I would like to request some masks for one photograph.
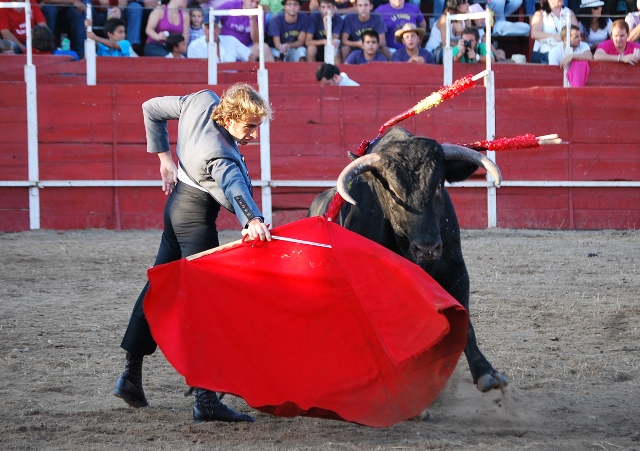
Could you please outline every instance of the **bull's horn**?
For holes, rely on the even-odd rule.
[[[338,178],[337,183],[337,190],[344,200],[356,206],[356,202],[349,194],[349,185],[352,180],[362,173],[370,171],[374,169],[374,165],[380,160],[380,156],[376,152],[371,154],[365,155],[353,161],[343,169]]]
[[[483,168],[494,178],[496,186],[500,186],[502,180],[500,171],[496,164],[484,155],[478,152],[462,146],[451,144],[441,144],[444,151],[446,160],[455,160],[468,161],[474,163]]]

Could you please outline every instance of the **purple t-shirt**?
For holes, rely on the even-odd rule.
[[[598,45],[597,49],[601,49],[605,51],[609,55],[619,55],[618,51],[615,47],[614,41],[610,39],[604,41],[599,45]],[[634,49],[639,48],[640,50],[640,44],[631,41],[627,41],[625,49],[623,55],[634,54]]]
[[[348,64],[365,64],[369,62],[365,57],[363,50],[358,49],[351,52],[347,58],[345,62]],[[385,56],[378,51],[377,51],[372,61],[377,61],[388,62]]]
[[[268,28],[268,36],[279,36],[281,43],[286,43],[295,42],[298,38],[300,32],[306,32],[309,26],[309,19],[307,15],[303,13],[299,13],[296,22],[291,24],[286,22],[284,17],[284,13],[281,13],[272,18]]]
[[[314,40],[322,40],[326,39],[326,33],[324,24],[322,16],[320,12],[313,12],[309,18],[309,25],[306,31],[312,35]],[[334,15],[332,18],[332,33],[335,34],[339,37],[343,27],[343,19],[339,16]]]
[[[368,29],[376,30],[380,35],[386,34],[387,29],[381,16],[375,14],[371,14],[369,20],[363,23],[359,19],[357,14],[350,14],[345,16],[342,32],[348,34],[348,40],[353,41],[360,41],[362,33]]]
[[[404,47],[403,44],[395,42],[395,31],[403,27],[404,23],[412,23],[417,26],[425,20],[423,15],[419,8],[412,4],[405,2],[404,6],[400,9],[393,8],[389,3],[381,5],[375,9],[375,12],[381,15],[387,28],[386,37],[386,43],[388,47],[398,49]]]
[[[392,56],[392,62],[407,62],[410,58],[410,57],[403,46],[402,48],[397,50]],[[426,64],[435,64],[435,60],[431,52],[423,48],[419,48],[419,56],[422,56],[424,59]]]
[[[249,47],[253,45],[253,42],[251,38],[251,25],[250,16],[220,16],[220,20],[222,25],[221,34],[224,35],[228,35],[236,37],[240,42]],[[220,5],[218,9],[222,10],[237,9],[242,9],[243,0],[232,0]]]

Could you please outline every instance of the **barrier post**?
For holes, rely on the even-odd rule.
[[[90,86],[95,86],[97,78],[96,75],[96,46],[95,41],[87,37],[84,43],[84,47],[85,53],[87,85]],[[86,15],[88,20],[92,20],[92,8],[91,4],[86,4],[87,10]],[[92,31],[92,25],[87,28],[88,33]]]
[[[324,62],[330,64],[335,64],[335,47],[333,43],[332,22],[332,16],[333,12],[329,11],[327,14],[327,22],[325,26],[326,38],[326,42],[324,50]]]
[[[564,54],[566,55],[573,51],[572,50],[570,45],[571,35],[571,12],[568,10],[565,16],[566,18],[566,25],[565,23],[566,31],[566,37],[565,50]],[[568,67],[563,68],[563,87],[567,88],[571,87],[567,77]]]
[[[261,181],[266,182],[261,188],[262,213],[267,224],[273,224],[272,211],[271,171],[270,134],[270,121],[266,120],[261,124],[260,131],[260,151]],[[265,66],[264,55],[264,20],[263,7],[259,5],[258,12],[259,50],[260,65],[258,71],[258,80],[259,92],[264,100],[269,104],[269,83],[268,72]]]

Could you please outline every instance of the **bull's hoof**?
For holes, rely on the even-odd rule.
[[[485,374],[479,378],[477,383],[477,387],[480,391],[484,393],[489,391],[493,389],[502,389],[508,385],[508,379],[500,373],[496,371],[493,372]]]

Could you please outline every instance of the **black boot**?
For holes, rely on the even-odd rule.
[[[144,393],[142,385],[142,369],[143,355],[135,355],[128,352],[126,355],[126,361],[125,370],[116,382],[113,394],[122,399],[130,406],[136,408],[145,407],[149,405]]]
[[[214,392],[199,388],[195,388],[194,392],[195,396],[195,401],[193,411],[194,425],[206,421],[244,422],[242,421],[253,422],[256,420],[251,416],[246,414],[242,414],[234,411],[222,403]]]

